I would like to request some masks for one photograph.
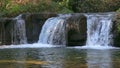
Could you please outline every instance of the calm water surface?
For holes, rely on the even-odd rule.
[[[22,48],[0,49],[0,68],[120,68],[120,49],[106,49],[106,50],[88,49],[71,48],[53,47],[55,48]]]

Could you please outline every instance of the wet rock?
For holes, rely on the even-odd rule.
[[[87,22],[85,21],[87,21],[85,16],[83,15],[85,14],[75,13],[77,14],[72,14],[72,16],[68,19],[66,27],[67,31],[67,43],[68,41],[67,45],[70,46],[77,46],[75,45],[83,46],[84,45],[86,41],[87,31]]]
[[[57,16],[57,14],[47,13],[42,13],[38,14],[23,14],[23,18],[25,19],[26,24],[26,28],[27,42],[29,43],[33,43],[38,42],[39,36],[40,33],[43,25],[48,18],[52,17]]]
[[[66,36],[67,44],[65,45],[70,46],[74,46],[78,45],[80,46],[85,45],[87,37],[87,24],[86,20],[87,21],[85,16],[83,15],[85,14],[79,13],[73,13],[75,14],[71,14],[71,17],[67,19],[66,24]],[[42,27],[45,22],[48,18],[57,16],[57,14],[53,14],[49,13],[51,14],[38,13],[40,14],[23,14],[22,17],[25,21],[26,30],[27,42],[30,43],[34,43],[38,41],[40,32],[41,32]],[[14,27],[15,21],[14,23],[13,18],[0,18],[0,45],[8,45],[13,44],[14,38],[13,40],[13,36],[12,36],[14,32],[13,32],[15,28]],[[116,13],[116,14],[113,18],[113,27],[111,31],[113,34],[113,46],[115,46],[120,47],[120,13]]]
[[[40,30],[41,30],[43,25],[46,20],[47,19],[51,17],[57,16],[57,14],[45,13],[40,13],[42,14],[38,13],[40,14],[22,14],[22,18],[25,22],[26,31],[27,41],[29,43],[33,43],[37,42],[39,38]],[[0,45],[6,45],[15,44],[19,44],[19,37],[18,36],[20,35],[16,35],[14,34],[16,31],[15,25],[16,27],[15,23],[16,25],[16,20],[13,18],[0,18]],[[16,41],[17,38],[17,43]]]
[[[116,14],[113,19],[113,27],[112,31],[113,35],[113,46],[120,47],[120,13],[116,13]]]
[[[12,22],[12,18],[1,18],[0,21],[0,45],[8,45],[12,44],[12,39],[11,41],[12,37],[11,36],[12,24],[13,26]]]

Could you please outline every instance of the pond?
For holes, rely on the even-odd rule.
[[[41,47],[37,48],[1,48],[0,51],[0,68],[120,68],[120,49],[84,49],[72,47]]]

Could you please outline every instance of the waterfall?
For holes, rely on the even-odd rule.
[[[15,22],[14,23],[13,35],[12,33],[13,41],[12,39],[13,43],[14,44],[23,44],[27,43],[26,33],[25,22],[23,18],[22,20],[22,15],[20,15],[15,18],[14,19]]]
[[[57,45],[65,45],[66,43],[66,38],[65,34],[66,36],[65,29],[65,25],[66,19],[70,16],[68,15],[59,15],[61,16],[49,18],[45,23],[43,26],[40,34],[38,43],[50,44]]]
[[[107,46],[112,45],[112,40],[113,42],[112,38],[113,36],[111,32],[113,22],[112,21],[113,14],[86,14],[87,20],[87,37],[86,46]]]

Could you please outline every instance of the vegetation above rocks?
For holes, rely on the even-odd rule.
[[[0,0],[0,17],[3,16],[1,17],[6,16],[13,16],[17,15],[21,13],[35,13],[44,12],[48,13],[46,12],[55,13],[69,13],[78,12],[76,13],[85,12],[107,12],[118,11],[119,13],[120,9],[119,10],[120,6],[120,0]]]
[[[72,11],[68,9],[67,8],[62,6],[63,5],[58,4],[61,2],[56,2],[49,0],[0,0],[0,8],[1,6],[0,11],[0,16],[13,16],[17,15],[21,13],[32,13],[45,12],[43,13],[47,12],[46,13],[50,12],[55,13],[69,13],[70,12],[71,14]]]

